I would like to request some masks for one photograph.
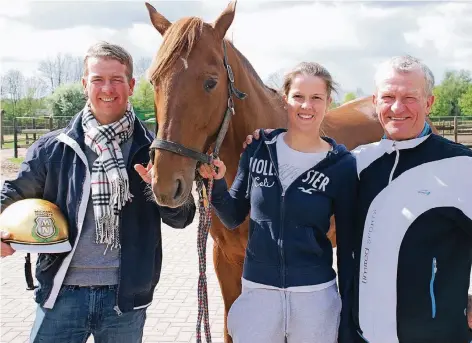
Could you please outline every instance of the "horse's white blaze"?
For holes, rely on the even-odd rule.
[[[185,70],[186,69],[188,69],[188,63],[186,59],[182,57],[181,58],[182,62],[183,62]]]

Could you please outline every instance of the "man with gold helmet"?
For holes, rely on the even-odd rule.
[[[177,208],[160,207],[147,196],[150,177],[148,173],[149,149],[153,136],[135,115],[128,98],[132,95],[135,84],[132,57],[121,47],[104,41],[90,47],[84,60],[84,74],[82,82],[87,101],[85,108],[73,118],[66,128],[52,132],[42,137],[30,147],[16,179],[5,182],[1,194],[1,211],[8,210],[8,206],[26,199],[41,199],[55,205],[67,220],[67,238],[70,248],[62,246],[61,252],[39,254],[36,266],[36,278],[39,284],[34,294],[38,308],[31,335],[31,342],[84,342],[92,334],[96,342],[141,342],[147,307],[151,304],[154,289],[159,280],[162,260],[161,221],[175,228],[184,228],[192,222],[195,212],[193,198],[189,198],[187,203]],[[30,231],[47,238],[55,236],[54,215],[32,203],[26,207],[25,212],[40,211],[37,229]],[[18,243],[7,233],[2,233],[1,257],[13,254],[14,248],[6,242]],[[38,245],[35,236],[29,240],[23,236],[22,243]],[[49,248],[58,241],[48,242]]]

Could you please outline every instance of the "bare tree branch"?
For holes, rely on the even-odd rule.
[[[17,105],[24,93],[24,78],[22,73],[18,70],[9,70],[3,78],[2,87],[3,92],[11,101],[13,105],[13,109],[14,115],[16,115]]]
[[[147,69],[149,68],[153,60],[149,57],[142,57],[136,61],[135,62],[133,67],[134,69],[134,77],[138,80],[146,76]]]

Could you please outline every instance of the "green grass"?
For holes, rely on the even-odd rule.
[[[4,149],[13,149],[14,147],[14,143],[12,142],[5,142],[3,143],[1,148]],[[18,140],[18,145],[22,147],[26,146],[26,140]],[[30,145],[32,144],[30,140],[30,144],[27,145]]]
[[[15,164],[19,164],[18,165],[22,163],[24,161],[24,157],[20,157],[16,158],[12,157],[13,158],[9,158],[8,160],[13,163]]]

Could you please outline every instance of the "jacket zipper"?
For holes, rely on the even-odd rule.
[[[118,269],[118,282],[116,292],[116,304],[113,308],[119,317],[123,314],[119,307],[119,292],[121,281],[121,264],[122,266],[121,252],[122,234],[123,233],[119,232],[120,236],[120,240],[119,257],[119,261],[120,261]],[[120,211],[120,224],[119,231],[121,231],[122,225],[122,216]]]
[[[286,193],[280,180],[277,168],[274,161],[271,150],[268,146],[269,155],[272,165],[274,165],[274,172],[276,176],[279,185],[282,192],[281,195],[281,214],[280,212],[281,221],[279,231],[278,244],[281,263],[281,277],[282,281],[281,288],[285,288],[285,260],[283,246],[284,219],[285,203],[285,193]]]
[[[298,179],[302,177],[303,174],[296,179],[285,189],[282,184],[274,160],[270,147],[267,146],[268,151],[271,162],[274,166],[274,172],[276,176],[279,185],[282,192],[281,195],[281,212],[280,216],[281,218],[281,222],[279,232],[279,239],[278,244],[281,263],[281,271],[282,287],[280,288],[285,288],[286,279],[285,272],[285,259],[283,245],[284,222],[285,218],[285,195],[288,190]],[[336,152],[329,151],[327,155],[323,160],[319,162],[318,167],[324,162],[330,159],[332,153],[337,154],[337,150]]]
[[[432,318],[434,319],[436,316],[436,302],[435,298],[434,287],[437,270],[437,261],[435,257],[434,257],[432,261],[432,275],[430,283],[430,291],[432,310]]]
[[[121,276],[122,256],[121,252],[122,238],[122,214],[120,211],[120,228],[119,226],[120,234],[120,241],[119,258],[120,264],[119,262],[118,273],[118,283],[116,293],[116,304],[113,308],[119,317],[123,314],[119,307],[119,293],[121,282]],[[136,155],[144,146],[141,146],[135,151],[133,155],[128,158],[127,169],[129,169]]]
[[[394,141],[392,146],[396,154],[394,165],[392,169],[390,174],[389,181],[388,183],[390,184],[393,178],[394,173],[396,168],[398,164],[399,158],[399,151],[396,146],[396,142]]]

